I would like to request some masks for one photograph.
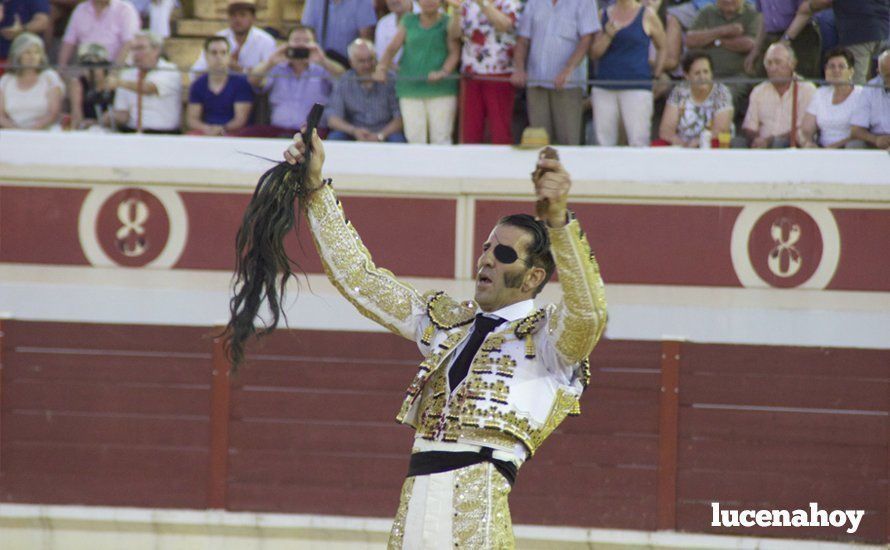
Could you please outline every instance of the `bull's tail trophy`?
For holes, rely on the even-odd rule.
[[[244,360],[246,340],[252,336],[259,338],[274,332],[282,316],[287,321],[284,304],[287,281],[292,278],[297,279],[293,269],[303,272],[298,262],[289,257],[285,248],[284,239],[290,231],[299,229],[300,213],[293,208],[295,200],[304,201],[308,195],[305,185],[311,154],[311,138],[324,110],[323,105],[315,104],[310,112],[302,138],[306,146],[303,162],[294,166],[286,162],[280,162],[260,177],[236,237],[236,263],[233,286],[234,294],[229,303],[230,318],[223,334],[225,349],[233,371],[237,370]],[[268,319],[259,316],[264,300],[268,308]],[[259,319],[263,326],[258,329],[254,323]]]

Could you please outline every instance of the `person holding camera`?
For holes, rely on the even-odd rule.
[[[220,136],[239,131],[246,126],[250,115],[254,96],[252,88],[244,75],[238,74],[229,74],[230,54],[228,40],[222,36],[213,36],[206,39],[204,45],[204,56],[206,60],[208,72],[200,77],[190,86],[187,113],[187,120],[190,134]]]
[[[344,67],[329,58],[317,43],[312,28],[299,24],[288,34],[288,43],[280,47],[266,60],[253,68],[249,76],[250,83],[256,88],[268,93],[271,110],[271,125],[252,126],[241,135],[256,137],[268,137],[289,136],[305,124],[310,109],[316,103],[326,104],[332,90],[333,82],[345,71]]]

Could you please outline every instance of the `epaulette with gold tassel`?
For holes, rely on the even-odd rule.
[[[525,357],[532,360],[536,355],[536,351],[533,338],[533,334],[537,331],[539,322],[544,318],[544,309],[540,309],[535,312],[527,316],[518,322],[514,330],[515,336],[519,339],[524,340],[525,344]]]
[[[427,313],[431,322],[425,329],[422,335],[421,342],[425,345],[430,345],[436,329],[448,330],[471,323],[475,317],[475,304],[471,302],[458,303],[442,291],[437,291],[430,294],[427,299]]]

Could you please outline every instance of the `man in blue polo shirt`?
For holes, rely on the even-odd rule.
[[[212,36],[204,42],[204,51],[208,72],[197,79],[190,87],[187,117],[190,133],[219,136],[238,132],[246,125],[250,115],[254,94],[250,84],[244,75],[229,72],[230,53],[228,40],[223,36]]]
[[[49,0],[3,0],[0,4],[0,74],[3,74],[3,65],[6,61],[12,41],[20,34],[24,32],[30,32],[41,36],[49,24]]]

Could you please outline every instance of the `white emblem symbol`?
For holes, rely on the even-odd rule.
[[[142,255],[146,250],[145,239],[140,237],[145,234],[144,225],[149,217],[149,208],[143,201],[131,198],[120,203],[117,210],[117,216],[119,221],[123,224],[117,231],[115,235],[117,239],[121,242],[121,249],[124,255],[134,257]],[[138,236],[130,247],[126,240],[131,232]]]
[[[800,226],[785,219],[780,219],[772,224],[770,231],[771,236],[776,245],[769,253],[767,263],[769,270],[778,277],[787,278],[791,277],[798,273],[802,265],[802,258],[800,252],[794,245],[800,240],[801,234]],[[788,238],[783,240],[783,229],[789,226]]]

